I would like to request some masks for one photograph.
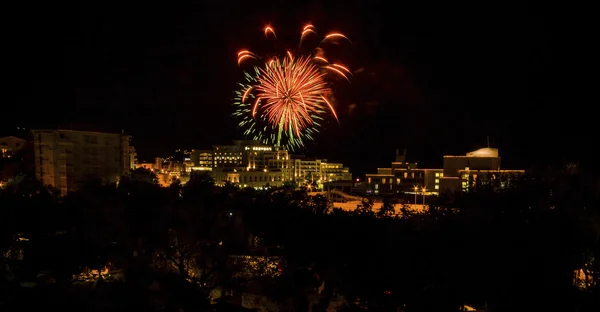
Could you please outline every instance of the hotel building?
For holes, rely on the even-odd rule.
[[[227,182],[237,184],[244,187],[282,186],[286,181],[292,181],[301,184],[315,181],[321,188],[324,181],[351,180],[352,176],[348,168],[339,163],[328,163],[326,159],[306,159],[300,156],[293,156],[286,150],[263,144],[257,141],[245,140],[240,140],[231,145],[215,145],[212,150],[213,166],[211,173],[217,185],[221,185]]]
[[[344,167],[342,163],[331,163],[326,159],[306,159],[302,157],[298,157],[290,160],[290,166],[292,170],[292,177],[294,181],[304,181],[304,180],[316,182],[320,189],[324,183],[342,180],[352,180],[352,176],[348,167]]]

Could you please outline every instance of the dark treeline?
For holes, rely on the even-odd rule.
[[[353,213],[336,210],[324,196],[308,197],[305,191],[292,185],[260,191],[232,186],[216,187],[207,175],[194,172],[186,186],[175,183],[168,188],[160,188],[152,172],[137,169],[117,184],[107,185],[91,180],[78,191],[60,198],[55,191],[26,176],[18,176],[0,190],[0,250],[2,254],[0,277],[0,309],[4,311],[23,311],[40,308],[61,311],[201,311],[237,306],[264,311],[325,311],[348,310],[425,311],[461,311],[466,305],[489,311],[598,311],[600,259],[600,182],[575,170],[560,170],[528,175],[504,189],[482,185],[469,192],[443,196],[424,214],[414,214],[404,208],[399,216],[391,213],[395,201],[386,199],[383,211],[373,212],[368,201]]]

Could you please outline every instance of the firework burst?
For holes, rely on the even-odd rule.
[[[239,84],[239,88],[235,94],[235,110],[232,116],[238,120],[238,124],[246,136],[264,143],[284,147],[292,150],[304,146],[306,140],[314,140],[314,135],[319,132],[322,123],[327,117],[332,117],[338,120],[336,112],[332,104],[331,79],[332,74],[349,81],[350,72],[345,66],[331,63],[326,59],[323,48],[317,47],[313,53],[300,55],[296,58],[289,50],[282,56],[275,56],[268,59],[263,58],[252,52],[245,50],[238,53],[238,65],[242,67],[246,62],[253,61],[254,65],[250,71],[245,71],[245,81]],[[303,28],[300,38],[300,46],[309,35],[317,35],[316,28],[310,24]],[[332,40],[343,39],[349,41],[343,34],[333,33],[325,36],[321,41],[319,45]],[[272,27],[268,26],[264,30],[264,35],[268,38],[276,39],[277,35]]]

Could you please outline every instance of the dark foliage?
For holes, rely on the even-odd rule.
[[[393,209],[398,203],[389,197],[384,200],[384,209],[374,212],[372,201],[364,201],[352,214],[336,209],[322,196],[312,197],[290,185],[265,191],[238,188],[232,185],[217,188],[208,174],[194,173],[187,185],[176,182],[162,189],[151,172],[138,169],[111,186],[92,180],[77,191],[61,199],[55,191],[24,175],[13,180],[0,191],[0,246],[3,252],[0,286],[0,307],[25,310],[39,306],[68,310],[132,310],[195,311],[209,309],[211,291],[217,289],[233,298],[250,291],[259,280],[269,280],[259,291],[290,311],[306,311],[311,301],[314,309],[324,310],[335,295],[344,295],[348,309],[377,309],[393,311],[457,311],[465,304],[495,311],[593,311],[598,308],[600,260],[600,185],[598,180],[569,168],[526,176],[505,188],[493,184],[479,185],[469,192],[439,198],[425,214],[413,214],[405,207],[401,216],[393,216]],[[286,258],[286,264],[275,277],[262,277],[253,281],[240,279],[229,258],[239,255]],[[105,276],[97,277],[90,283],[79,283],[78,276],[85,270],[120,272],[122,276],[116,281]],[[589,276],[585,290],[574,286],[574,272],[583,268]],[[33,288],[21,287],[36,282]]]

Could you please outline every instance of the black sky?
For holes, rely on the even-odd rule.
[[[37,127],[46,124],[82,124],[107,125],[130,132],[141,156],[148,158],[179,148],[205,148],[239,138],[239,134],[230,118],[232,93],[242,73],[236,65],[236,52],[243,48],[265,49],[261,31],[266,24],[272,24],[285,40],[294,43],[292,35],[310,21],[322,32],[338,29],[348,35],[354,44],[344,47],[343,58],[356,72],[350,86],[338,86],[338,108],[341,126],[331,125],[308,153],[348,163],[357,174],[385,166],[392,160],[396,148],[408,148],[409,158],[427,167],[440,166],[443,154],[460,154],[484,146],[488,135],[493,146],[498,147],[506,167],[525,167],[539,162],[566,159],[588,161],[598,139],[593,104],[581,99],[584,77],[581,72],[585,62],[580,52],[583,28],[578,21],[579,9],[574,6],[518,1],[491,2],[473,1],[406,1],[402,2],[348,1],[306,2],[272,1],[267,3],[218,1],[125,2],[85,1],[64,3],[20,3],[8,17],[12,30],[6,39],[10,103],[15,120],[3,118],[5,126],[19,125]]]

